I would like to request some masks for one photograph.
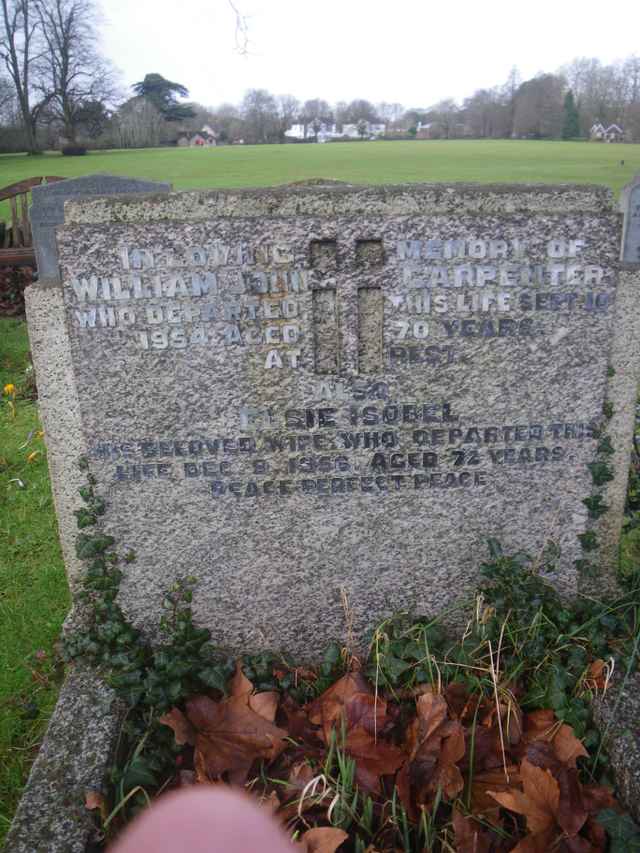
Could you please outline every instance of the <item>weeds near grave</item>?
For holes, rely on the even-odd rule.
[[[142,642],[114,600],[122,576],[114,541],[98,529],[104,506],[90,472],[82,495],[86,506],[78,512],[78,554],[88,562],[84,598],[91,616],[91,629],[67,641],[67,654],[92,660],[132,707],[121,733],[118,764],[111,770],[109,800],[97,800],[108,838],[167,788],[222,781],[250,789],[307,849],[315,832],[322,832],[327,851],[344,844],[357,851],[476,849],[502,851],[542,844],[556,848],[604,850],[608,832],[631,832],[629,823],[616,830],[606,809],[618,808],[609,787],[608,762],[590,715],[589,701],[594,692],[606,690],[616,660],[629,672],[638,653],[638,601],[635,593],[606,606],[587,600],[568,606],[543,579],[557,555],[551,547],[537,563],[524,554],[506,555],[492,539],[474,614],[460,639],[451,640],[438,620],[398,615],[373,631],[368,658],[362,666],[352,651],[332,645],[319,668],[298,667],[284,657],[267,654],[248,656],[235,663],[210,646],[208,631],[194,627],[191,609],[195,578],[180,578],[166,594],[161,626],[166,640],[155,650]],[[541,806],[533,793],[543,790],[545,799]]]

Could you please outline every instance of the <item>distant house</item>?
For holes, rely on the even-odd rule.
[[[215,147],[217,144],[217,137],[214,131],[207,125],[201,131],[193,132],[183,132],[179,137],[176,144],[181,147]]]
[[[347,138],[358,139],[365,137],[369,139],[379,137],[385,133],[386,125],[365,122],[361,124],[345,124],[341,126],[335,124],[323,123],[318,126],[317,137],[317,142],[325,142],[335,139]],[[306,134],[304,123],[294,124],[285,132],[285,136],[294,139],[316,139],[315,129],[310,125],[306,125]]]
[[[339,136],[357,139],[358,138],[374,138],[385,134],[386,125],[373,123],[365,121],[351,124],[343,124],[342,131]]]
[[[612,124],[605,128],[603,124],[599,122],[592,126],[590,133],[590,140],[600,142],[621,142],[624,138],[624,130],[616,124]]]
[[[439,127],[433,122],[426,123],[418,122],[416,129],[416,138],[421,139],[431,139],[439,135]]]

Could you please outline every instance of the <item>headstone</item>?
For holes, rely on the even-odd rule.
[[[627,263],[640,264],[640,175],[633,182],[624,189],[621,201],[621,207],[624,213],[624,234],[622,252],[622,260]]]
[[[121,548],[135,551],[137,560],[126,568],[119,601],[130,618],[151,636],[158,628],[163,595],[178,576],[195,575],[194,614],[219,643],[238,649],[283,648],[296,655],[314,655],[333,637],[344,639],[347,624],[360,644],[374,623],[398,610],[439,613],[473,589],[491,536],[508,551],[527,551],[566,595],[577,591],[589,562],[597,565],[599,592],[613,585],[613,557],[623,510],[601,514],[610,493],[624,493],[638,366],[637,344],[640,292],[637,272],[620,273],[621,220],[608,189],[588,186],[444,186],[359,187],[313,186],[69,201],[57,237],[64,309],[55,320],[58,336],[67,336],[68,387],[42,388],[46,431],[58,427],[59,453],[85,452],[108,505],[104,526]],[[605,438],[613,410],[621,463],[612,473]],[[36,366],[47,363],[49,342],[35,347]],[[623,361],[626,385],[611,378]],[[36,317],[39,294],[34,287],[29,312]],[[72,536],[72,525],[62,519],[63,536]]]
[[[55,239],[55,228],[64,222],[64,202],[71,197],[104,196],[116,194],[149,193],[171,190],[171,184],[103,174],[95,174],[34,187],[32,191],[32,203],[30,214],[39,278],[51,281],[58,281],[58,263]]]

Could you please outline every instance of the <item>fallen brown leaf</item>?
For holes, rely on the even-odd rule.
[[[503,768],[490,770],[474,775],[471,786],[471,808],[474,815],[483,817],[491,824],[497,826],[501,825],[500,814],[500,806],[489,792],[502,792],[510,790],[521,782],[521,778],[518,767],[514,765],[507,765],[507,776]]]
[[[178,745],[189,744],[194,746],[196,737],[196,729],[182,712],[178,708],[174,708],[159,718],[160,723],[168,726],[173,730],[175,739]]]
[[[99,791],[91,790],[87,790],[85,793],[85,808],[90,811],[99,810],[101,819],[103,823],[107,820],[109,813],[107,802],[104,796]]]
[[[417,818],[419,808],[430,804],[439,789],[447,799],[454,798],[464,787],[462,773],[457,765],[465,755],[465,744],[464,729],[458,721],[448,719],[448,708],[445,699],[441,695],[430,692],[420,696],[416,704],[416,716],[407,727],[405,749],[409,758],[397,776],[397,783],[400,797],[405,808],[413,819]]]
[[[476,820],[469,816],[465,816],[454,807],[453,814],[453,823],[455,838],[455,845],[456,853],[489,853],[491,846],[491,840],[489,835]]]
[[[586,685],[591,689],[595,689],[604,690],[606,683],[606,677],[607,673],[606,668],[606,661],[599,659],[592,662],[588,669],[585,681]]]
[[[188,702],[186,715],[197,730],[195,745],[196,770],[199,764],[209,778],[218,778],[228,771],[230,781],[237,784],[244,783],[253,762],[258,759],[273,761],[285,747],[286,731],[279,728],[248,706],[246,693],[217,702],[205,696],[196,697]]]
[[[345,713],[345,706],[354,700],[358,702],[358,694],[372,695],[373,690],[360,671],[355,671],[346,674],[336,682],[308,706],[307,711],[310,722],[316,725],[322,726],[325,743],[329,743],[332,729],[340,726],[340,721]]]
[[[577,767],[576,762],[578,757],[588,757],[589,753],[579,739],[574,735],[573,730],[569,725],[561,725],[552,741],[555,753],[561,762],[573,768]]]
[[[526,715],[524,740],[527,745],[537,741],[550,742],[559,761],[571,767],[576,767],[577,757],[588,757],[588,752],[582,743],[575,735],[571,727],[557,720],[553,711],[546,709],[532,712]]]
[[[235,697],[249,695],[252,693],[254,688],[252,683],[244,674],[241,661],[237,660],[234,674],[230,682],[229,687],[230,695]]]
[[[356,761],[356,782],[360,787],[369,792],[380,792],[380,777],[395,773],[405,760],[406,756],[400,748],[379,738],[375,740],[373,736],[360,725],[348,732],[344,746],[346,752]]]
[[[306,853],[334,853],[348,837],[347,833],[340,829],[331,827],[320,827],[307,830],[302,837],[298,845],[299,848]]]
[[[550,772],[530,764],[525,758],[520,767],[523,791],[515,789],[500,792],[496,791],[487,792],[505,808],[525,816],[528,828],[531,834],[538,834],[554,826],[556,820],[560,795],[559,785]]]

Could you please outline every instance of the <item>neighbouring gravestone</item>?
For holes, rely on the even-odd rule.
[[[331,638],[344,639],[347,624],[360,644],[369,628],[396,610],[439,613],[474,588],[489,536],[537,558],[564,593],[587,587],[604,593],[614,585],[614,557],[622,519],[638,370],[640,282],[636,255],[621,254],[622,220],[607,189],[589,186],[443,186],[362,187],[313,185],[261,190],[194,192],[67,201],[57,240],[60,279],[29,288],[28,312],[54,483],[67,554],[75,532],[70,508],[81,477],[70,464],[85,453],[108,505],[104,528],[137,557],[126,569],[119,600],[131,620],[152,636],[158,629],[163,594],[177,577],[193,574],[199,581],[194,597],[195,620],[211,629],[215,641],[241,651],[269,647],[311,657]],[[627,215],[627,241],[638,244],[634,212]],[[80,570],[69,556],[71,578]]]
[[[622,256],[623,262],[639,264],[640,260],[640,175],[630,184],[624,188],[621,203],[624,214],[624,232]]]
[[[39,278],[48,281],[57,280],[59,276],[55,229],[64,222],[64,203],[67,199],[75,197],[102,196],[118,194],[147,193],[172,189],[169,183],[154,182],[133,178],[96,174],[44,185],[32,188],[32,203],[30,214]]]

